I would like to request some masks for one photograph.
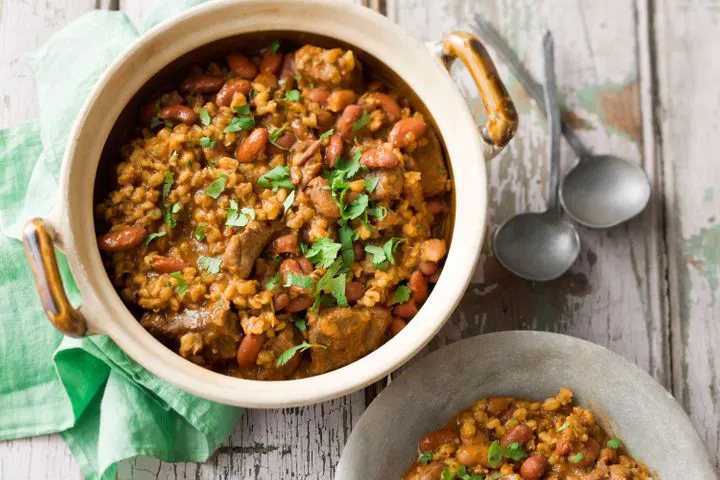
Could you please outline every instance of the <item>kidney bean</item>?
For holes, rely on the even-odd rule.
[[[278,79],[274,75],[267,73],[260,73],[253,81],[259,83],[269,88],[273,89],[278,87]]]
[[[258,68],[252,61],[242,54],[237,53],[229,55],[227,59],[230,69],[238,76],[244,79],[253,80],[258,73]]]
[[[321,162],[311,162],[305,164],[302,168],[302,174],[300,184],[300,189],[304,189],[310,182],[312,180],[318,176],[322,170],[322,166],[323,166]]]
[[[281,292],[274,295],[273,300],[273,309],[277,312],[282,310],[288,306],[290,299],[287,293]]]
[[[303,274],[307,275],[311,274],[314,270],[314,266],[312,264],[307,258],[303,257],[299,257],[297,261],[303,273]]]
[[[398,317],[393,317],[392,319],[389,327],[391,332],[393,336],[397,335],[407,324],[404,320]]]
[[[251,84],[248,80],[242,79],[231,79],[224,84],[216,96],[216,104],[219,106],[230,106],[236,94],[241,92],[244,96],[248,94],[252,88]]]
[[[556,444],[556,452],[560,455],[567,455],[572,449],[572,432],[568,429],[561,432],[557,439]]]
[[[285,132],[278,137],[274,144],[268,144],[268,147],[271,154],[278,154],[290,149],[294,144],[296,140],[295,136],[289,132]]]
[[[505,397],[489,397],[487,403],[487,409],[490,414],[494,416],[500,416],[509,409],[512,399]]]
[[[250,367],[254,366],[257,357],[264,343],[265,339],[264,335],[252,334],[248,334],[243,337],[238,348],[236,355],[236,359],[240,367]]]
[[[589,437],[584,446],[577,452],[582,454],[582,458],[577,462],[571,462],[571,464],[581,467],[585,467],[593,465],[597,459],[600,453],[601,448],[597,441]]]
[[[317,103],[322,106],[326,104],[330,95],[330,91],[325,87],[316,87],[307,91],[306,95],[308,99],[312,101]]]
[[[276,254],[289,253],[295,253],[298,247],[297,234],[286,234],[275,239],[273,243],[273,248]]]
[[[546,457],[538,454],[531,456],[524,461],[521,466],[519,472],[521,477],[525,480],[540,480],[548,467],[549,463]]]
[[[314,298],[307,296],[302,296],[291,300],[286,308],[286,312],[295,313],[310,308],[314,302]]]
[[[348,105],[339,117],[336,123],[336,131],[340,133],[346,139],[352,138],[355,132],[352,131],[352,126],[356,120],[357,120],[362,116],[363,112],[362,108],[357,105]]]
[[[406,320],[410,319],[416,315],[418,311],[415,301],[411,299],[407,302],[396,305],[393,310],[393,314]]]
[[[362,261],[364,258],[364,251],[363,246],[358,243],[354,243],[353,248],[354,256],[356,261]]]
[[[148,235],[147,230],[141,226],[124,226],[106,233],[98,238],[98,243],[100,250],[112,252],[128,250],[138,246]]]
[[[158,117],[164,120],[169,120],[188,125],[192,125],[196,123],[198,119],[198,115],[191,109],[186,106],[177,104],[164,107],[158,113]]]
[[[329,110],[333,112],[339,112],[347,107],[347,106],[355,103],[357,99],[357,94],[351,90],[347,89],[337,89],[332,92],[327,99],[327,105]]]
[[[345,289],[345,294],[348,302],[353,303],[363,297],[364,293],[364,286],[361,282],[353,281],[346,284]]]
[[[153,269],[159,272],[166,273],[171,273],[180,271],[187,266],[185,262],[181,259],[169,257],[161,256],[156,256],[151,260],[150,264]]]
[[[418,269],[410,275],[408,283],[412,298],[417,304],[421,304],[427,299],[429,292],[427,281],[424,275]]]
[[[472,466],[481,465],[488,468],[490,466],[487,458],[489,446],[485,444],[476,444],[474,445],[465,445],[458,448],[456,455],[459,462],[466,466]]]
[[[423,121],[413,117],[407,117],[396,122],[388,136],[388,140],[395,148],[401,148],[406,146],[422,137],[426,133],[427,126]]]
[[[422,246],[421,255],[421,261],[425,261],[438,262],[446,255],[447,251],[446,245],[444,240],[440,239],[430,239],[423,242]]]
[[[442,272],[442,268],[439,268],[436,272],[430,275],[427,279],[429,284],[435,284],[437,283]]]
[[[288,278],[287,273],[299,274],[303,274],[301,267],[297,260],[293,258],[289,258],[282,261],[279,268],[279,272],[282,274],[283,283],[287,282]]]
[[[249,163],[253,161],[265,147],[268,140],[268,132],[266,128],[261,127],[253,130],[241,143],[236,149],[235,154],[236,159],[241,163]]]
[[[384,93],[380,92],[376,92],[374,95],[378,101],[381,108],[390,122],[397,122],[401,117],[401,110],[396,100]]]
[[[372,148],[365,151],[360,158],[360,163],[370,168],[385,168],[387,169],[395,167],[399,162],[397,155],[392,151],[386,148]]]
[[[326,147],[325,152],[325,163],[328,168],[333,168],[338,158],[340,158],[342,154],[344,148],[344,144],[341,136],[337,134],[333,134],[330,138]]]
[[[418,446],[420,451],[427,451],[434,450],[444,444],[453,442],[459,438],[456,432],[443,428],[429,433],[420,439]]]
[[[438,267],[438,264],[434,262],[424,261],[419,263],[418,268],[424,275],[429,276],[433,274],[437,271]]]
[[[221,89],[225,82],[221,77],[209,75],[196,75],[187,77],[181,84],[180,87],[181,91],[188,93],[214,93]]]
[[[264,56],[260,64],[259,70],[262,73],[277,75],[282,65],[284,57],[282,53],[276,52]]]
[[[281,79],[285,80],[285,87],[289,89],[293,86],[295,79],[295,74],[296,74],[294,53],[289,53],[285,55],[282,66],[280,76]]]
[[[428,210],[431,214],[436,215],[445,212],[447,208],[445,201],[441,198],[430,198],[426,200],[426,205]]]
[[[502,437],[501,442],[502,446],[506,446],[512,443],[517,442],[523,444],[528,441],[532,438],[532,429],[525,424],[519,424],[512,428]]]

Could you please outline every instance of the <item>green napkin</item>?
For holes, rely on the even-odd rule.
[[[0,401],[0,440],[60,432],[88,478],[115,478],[117,461],[140,455],[154,456],[169,461],[204,461],[232,431],[243,410],[206,401],[183,392],[152,375],[127,357],[109,338],[100,336],[78,339],[63,337],[51,327],[39,303],[19,238],[22,225],[30,216],[45,216],[56,202],[60,164],[70,128],[84,100],[105,68],[146,29],[203,0],[176,0],[158,7],[142,24],[138,31],[122,13],[97,11],[86,14],[56,34],[28,60],[36,80],[41,113],[38,120],[0,131]],[[80,297],[62,254],[59,261],[69,298],[76,305]]]

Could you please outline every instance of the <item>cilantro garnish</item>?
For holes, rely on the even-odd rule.
[[[216,145],[216,141],[208,137],[202,137],[200,140],[200,145],[204,148],[214,148]]]
[[[322,134],[319,138],[322,142],[323,141],[335,133],[333,127]]]
[[[297,89],[293,89],[288,91],[287,91],[285,96],[285,100],[291,102],[299,102],[300,100],[300,93]]]
[[[249,116],[245,116],[243,117],[233,117],[228,125],[225,127],[224,132],[229,133],[237,132],[241,130],[251,130],[254,126],[254,121],[253,117]]]
[[[581,452],[569,458],[570,462],[574,463],[578,463],[582,461],[585,458],[583,453]]]
[[[272,291],[273,291],[279,287],[281,281],[281,277],[279,273],[276,273],[266,284],[265,286],[267,290]]]
[[[203,126],[209,126],[211,122],[211,118],[208,111],[204,108],[199,109],[199,117],[200,121]]]
[[[360,194],[350,203],[344,211],[341,211],[341,215],[343,219],[351,220],[356,218],[363,214],[367,208],[369,203],[369,197],[364,194]]]
[[[249,222],[255,218],[255,213],[254,208],[244,207],[240,210],[235,200],[230,199],[230,207],[227,211],[225,226],[229,226],[242,227],[246,226]]]
[[[291,182],[290,177],[289,168],[286,166],[278,166],[273,169],[259,178],[257,184],[266,188],[272,188],[273,191],[277,191],[278,188],[283,188],[294,189],[295,185]]]
[[[508,458],[515,461],[524,459],[528,455],[522,448],[519,442],[514,442],[504,448],[496,439],[491,445],[488,451],[487,457],[489,464],[496,469],[501,463],[503,458]]]
[[[393,252],[403,240],[401,238],[393,237],[385,242],[382,247],[374,245],[366,245],[364,250],[373,256],[372,261],[373,266],[383,270],[387,268],[388,263],[395,264],[395,261]]]
[[[180,272],[175,272],[170,274],[172,278],[176,279],[176,289],[180,295],[184,295],[187,290],[189,286],[186,280],[182,276]]]
[[[386,207],[384,206],[379,206],[377,207],[371,208],[367,210],[367,213],[381,221],[386,218],[388,211]]]
[[[155,233],[151,233],[145,240],[143,244],[147,246],[153,240],[164,236],[167,234],[163,231],[162,231]]]
[[[244,104],[246,105],[234,106],[233,109],[239,114],[245,116],[250,114],[250,105],[248,104]]]
[[[220,194],[224,191],[227,178],[226,174],[221,174],[220,177],[210,183],[204,190],[204,194],[213,198],[217,199]]]
[[[198,227],[197,225],[194,235],[195,239],[200,242],[204,240],[205,238],[205,234],[206,226],[204,225],[199,225]]]
[[[373,175],[369,175],[364,178],[364,180],[365,188],[368,193],[372,193],[376,188],[380,180],[379,176]]]
[[[165,122],[157,116],[154,117],[153,116],[150,122],[150,128],[153,129],[159,126],[164,124]]]
[[[341,259],[337,259],[327,270],[317,283],[315,291],[316,300],[312,307],[313,310],[317,310],[317,307],[322,298],[319,294],[324,293],[330,294],[336,301],[339,306],[348,306],[345,294],[346,274],[344,273],[345,267]]]
[[[217,257],[200,256],[198,259],[198,264],[200,268],[207,271],[212,274],[216,274],[219,273],[221,264],[222,262],[222,258]]]
[[[352,125],[352,131],[357,131],[363,128],[369,124],[370,118],[370,117],[368,113],[364,111],[361,117],[356,120]]]
[[[171,205],[166,205],[166,209],[165,220],[167,225],[171,228],[175,228],[177,223],[174,214],[178,213],[182,208],[182,207],[179,203],[175,203]]]
[[[622,445],[621,441],[618,437],[614,437],[607,441],[607,447],[611,448],[612,449],[619,449]]]
[[[339,251],[342,247],[342,244],[333,242],[330,238],[321,238],[314,242],[312,246],[306,250],[303,245],[303,255],[309,260],[318,268],[328,268],[335,260]]]
[[[312,278],[308,276],[291,272],[287,272],[286,279],[283,286],[286,287],[297,286],[304,289],[312,290],[314,286],[314,282]]]
[[[338,237],[342,246],[341,253],[341,257],[347,268],[354,262],[355,258],[353,244],[353,240],[358,239],[358,234],[345,223],[341,223],[338,230]]]
[[[306,320],[302,319],[298,319],[294,321],[294,325],[302,332],[304,332],[307,328]]]
[[[174,183],[174,176],[172,172],[167,171],[164,175],[164,180],[163,184],[162,197],[164,203],[166,200]]]
[[[273,54],[277,52],[281,45],[280,40],[277,39],[273,41],[268,48],[268,52],[271,54]]]
[[[311,348],[326,348],[324,345],[307,343],[309,342],[304,341],[300,344],[292,347],[281,354],[278,358],[276,362],[276,367],[282,366],[286,364],[293,358],[296,353],[300,353]]]
[[[393,298],[393,303],[404,303],[408,301],[410,297],[410,288],[406,285],[398,285],[394,293]]]

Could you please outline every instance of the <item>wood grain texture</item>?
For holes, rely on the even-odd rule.
[[[717,152],[720,148],[720,91],[717,84],[720,65],[716,42],[720,35],[720,3],[706,0],[693,2],[676,0],[658,2],[653,18],[656,42],[655,51],[659,88],[656,107],[659,111],[662,153],[667,201],[669,268],[673,350],[673,392],[689,414],[716,463],[720,467],[720,350],[720,305],[718,301],[720,265],[720,223],[718,215],[718,186],[720,182],[720,165],[717,161]]]

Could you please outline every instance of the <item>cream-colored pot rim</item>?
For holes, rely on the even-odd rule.
[[[116,60],[99,81],[76,120],[68,143],[61,174],[61,205],[49,221],[56,232],[56,240],[63,247],[82,296],[81,311],[93,332],[109,335],[132,359],[159,377],[195,395],[226,404],[260,408],[297,406],[332,399],[357,390],[381,378],[400,366],[426,345],[448,319],[467,287],[480,252],[486,217],[486,175],[484,163],[485,148],[466,103],[442,64],[431,56],[426,48],[384,17],[360,6],[323,0],[219,0],[196,7],[156,27],[138,40]],[[104,269],[96,242],[93,214],[93,192],[95,176],[104,143],[121,111],[139,88],[164,67],[187,52],[216,40],[248,32],[296,31],[313,33],[340,40],[365,51],[393,69],[422,100],[435,121],[444,140],[455,177],[456,214],[451,246],[442,277],[421,310],[405,329],[374,352],[347,366],[325,374],[304,379],[272,382],[240,379],[216,373],[191,363],[164,346],[147,332],[121,301]]]

